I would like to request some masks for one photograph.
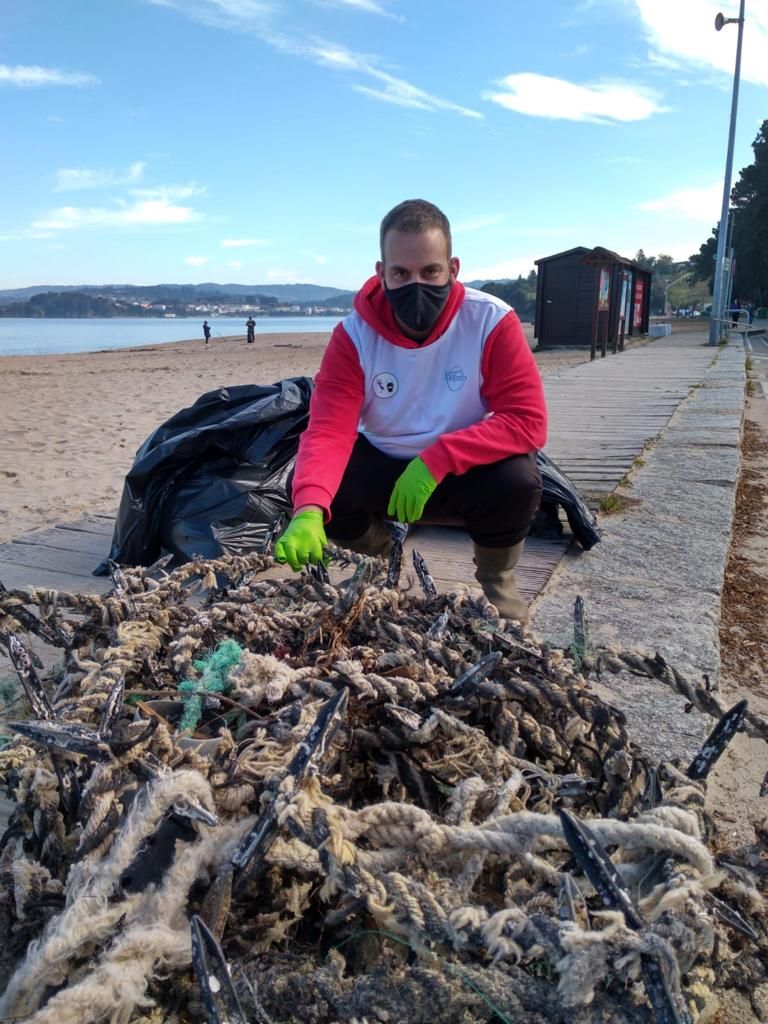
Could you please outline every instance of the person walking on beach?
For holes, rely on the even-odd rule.
[[[252,345],[255,341],[255,321],[251,315],[246,322],[247,334],[247,343]]]
[[[211,335],[211,330],[207,320],[205,320],[202,326],[205,342],[207,346]]]
[[[323,560],[326,536],[344,546],[368,555],[387,556],[393,543],[390,521],[464,524],[473,541],[476,577],[486,595],[504,617],[527,621],[528,609],[516,586],[514,569],[539,506],[542,485],[535,455],[546,439],[546,408],[540,375],[516,313],[493,295],[465,287],[458,279],[459,259],[452,255],[449,221],[436,206],[423,200],[407,200],[387,213],[380,226],[380,256],[375,273],[355,296],[354,311],[336,326],[321,363],[289,490],[294,514],[275,547],[276,558],[295,569]]]

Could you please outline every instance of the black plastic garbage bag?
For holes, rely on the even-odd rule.
[[[600,541],[601,537],[595,516],[588,507],[575,486],[561,469],[543,452],[537,452],[537,462],[542,478],[543,490],[540,510],[531,532],[533,536],[547,537],[560,536],[562,529],[557,512],[557,506],[562,506],[565,511],[571,531],[584,550],[588,550]]]
[[[181,564],[198,555],[208,558],[257,548],[276,516],[291,509],[284,486],[297,452],[299,436],[308,422],[312,380],[306,377],[294,377],[269,385],[241,385],[208,392],[160,426],[140,447],[125,482],[108,559],[124,565],[150,565],[166,551],[174,554],[173,565]],[[108,574],[107,558],[94,571],[95,576]]]

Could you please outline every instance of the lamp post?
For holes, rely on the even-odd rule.
[[[668,294],[670,289],[690,275],[690,269],[683,272],[676,278],[667,284],[664,289],[664,314],[667,315],[667,306],[669,305]]]
[[[738,23],[738,32],[729,133],[721,213],[719,225],[712,307],[712,316],[710,324],[709,345],[718,345],[722,327],[724,288],[724,264],[730,197],[734,143],[737,112],[743,32],[745,16],[745,0],[740,0],[739,18],[726,18],[720,13],[716,16],[715,27],[718,32],[727,24]]]

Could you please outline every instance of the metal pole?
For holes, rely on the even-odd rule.
[[[740,0],[740,8],[738,22],[738,32],[731,112],[721,215],[719,224],[712,309],[712,318],[710,324],[709,345],[718,345],[722,326],[724,290],[723,285],[723,264],[726,248],[734,143],[737,114],[742,43],[745,14],[745,0]]]
[[[731,308],[735,266],[733,242],[735,223],[735,212],[731,211],[729,214],[727,243],[728,257],[728,269],[726,277],[723,284],[724,293],[723,310],[723,320],[730,314]]]
[[[730,313],[732,302],[732,296],[735,264],[733,247],[729,248],[729,262],[727,286],[725,290],[724,316]]]
[[[723,318],[730,316],[731,306],[731,289],[733,286],[733,250],[731,246],[728,250],[728,269],[723,272]]]

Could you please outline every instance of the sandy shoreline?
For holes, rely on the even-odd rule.
[[[213,339],[207,348],[198,340],[166,343],[136,348],[63,355],[7,356],[0,358],[0,428],[4,442],[0,459],[0,543],[55,522],[75,521],[87,512],[116,513],[124,479],[139,445],[159,424],[206,392],[218,387],[250,383],[269,384],[289,376],[316,374],[328,337],[324,334],[260,334],[255,345],[246,345],[242,338]],[[536,354],[543,374],[589,358],[583,351]]]

